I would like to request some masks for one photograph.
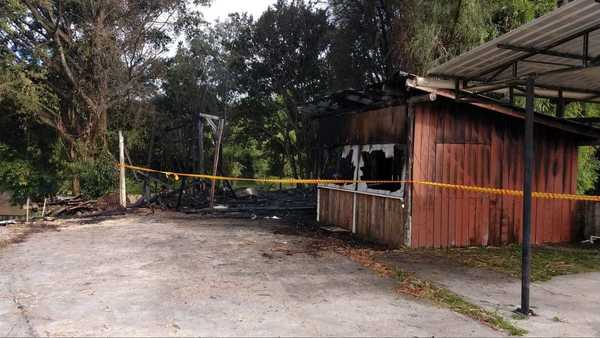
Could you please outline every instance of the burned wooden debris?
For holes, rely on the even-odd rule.
[[[284,190],[270,191],[265,190],[261,191],[254,188],[244,188],[216,199],[216,203],[214,208],[189,208],[183,211],[190,214],[217,215],[223,215],[228,217],[235,214],[249,217],[268,216],[278,216],[301,213],[308,214],[313,214],[317,211],[315,202],[316,198],[314,190],[302,188]]]

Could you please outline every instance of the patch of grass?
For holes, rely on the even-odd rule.
[[[497,330],[503,330],[514,336],[521,336],[526,335],[527,331],[516,326],[498,314],[487,310],[466,300],[459,295],[449,290],[435,285],[430,281],[418,279],[414,274],[402,270],[396,269],[375,260],[377,252],[369,249],[346,247],[338,247],[336,251],[347,256],[364,267],[367,268],[383,277],[394,277],[400,282],[396,288],[397,292],[428,300],[439,306],[447,308],[453,311],[464,315],[481,322]]]
[[[546,281],[556,276],[585,272],[600,271],[600,250],[571,247],[546,246],[532,248],[532,267],[531,276],[533,281]],[[508,274],[515,277],[520,277],[521,267],[521,247],[517,245],[498,248],[491,247],[485,248],[460,248],[444,250],[426,250],[437,256],[445,256],[468,266],[490,269]]]
[[[436,304],[484,323],[493,328],[503,330],[507,332],[512,336],[522,336],[528,333],[527,331],[514,325],[497,313],[489,311],[481,307],[466,300],[459,295],[447,289],[435,285],[429,281],[418,279],[412,274],[402,271],[398,271],[396,275],[400,281],[397,291],[420,298],[427,299]]]
[[[523,314],[515,312],[514,312],[512,316],[513,319],[516,320],[525,320],[529,318]]]

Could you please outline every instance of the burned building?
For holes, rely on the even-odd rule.
[[[442,188],[427,183],[437,183],[521,191],[523,184],[523,145],[524,113],[522,109],[481,96],[457,97],[453,90],[428,87],[430,83],[419,77],[407,75],[399,88],[364,91],[346,90],[320,99],[304,107],[304,112],[312,118],[318,131],[319,174],[321,178],[358,181],[351,184],[323,184],[318,187],[318,219],[321,223],[339,226],[359,235],[395,246],[428,247],[444,247],[505,244],[519,242],[522,235],[522,196]],[[592,126],[540,113],[535,113],[535,142],[534,191],[576,194],[578,146],[598,143],[600,131]],[[535,199],[533,203],[532,244],[569,242],[575,237],[575,202],[567,200]],[[365,184],[359,181],[384,181]]]

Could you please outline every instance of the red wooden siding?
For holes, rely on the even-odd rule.
[[[405,211],[402,207],[403,203],[401,200],[376,196],[357,194],[357,207],[356,218],[357,234],[363,237],[378,241],[396,247],[404,246],[404,219]]]
[[[320,223],[325,224],[332,224],[344,228],[348,230],[352,230],[352,217],[353,199],[352,194],[335,190],[319,189],[320,196],[319,207]]]
[[[413,151],[413,179],[420,180],[521,190],[523,182],[522,139],[522,122],[474,106],[439,101],[432,103],[422,104],[415,106],[415,117]],[[415,247],[439,247],[481,245],[500,245],[519,241],[521,237],[522,217],[521,198],[444,189],[415,185],[413,189],[412,209],[411,244]],[[575,141],[562,132],[536,126],[534,190],[545,192],[576,193],[577,159],[577,147]],[[564,242],[571,240],[571,230],[575,221],[575,203],[567,201],[533,199],[532,241],[536,244]]]
[[[362,237],[370,239],[396,247],[404,245],[404,231],[406,210],[403,206],[402,200],[362,194],[357,194],[356,213],[356,233]],[[352,231],[353,203],[353,193],[344,191],[331,190],[326,189],[319,189],[320,197],[319,211],[320,215],[320,223],[325,224],[332,224]]]

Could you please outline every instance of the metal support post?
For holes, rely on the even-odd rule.
[[[528,316],[530,313],[530,275],[531,253],[531,226],[532,216],[531,212],[532,206],[532,187],[533,171],[534,149],[534,92],[535,80],[531,77],[527,79],[526,116],[525,115],[524,145],[524,175],[523,198],[523,227],[522,250],[522,276],[521,305],[520,312]]]

